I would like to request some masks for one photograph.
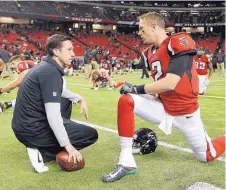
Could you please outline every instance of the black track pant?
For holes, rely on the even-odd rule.
[[[82,149],[96,142],[98,138],[98,134],[96,130],[96,129],[90,127],[85,125],[74,122],[69,119],[71,117],[72,105],[70,101],[66,99],[62,99],[61,109],[64,125],[71,143],[74,147],[78,150]],[[29,138],[24,134],[18,133],[20,132],[14,131],[14,132],[18,140],[22,143],[27,147],[32,148],[36,148],[39,150],[43,157],[44,162],[47,162],[55,159],[56,154],[63,150],[64,150],[64,148],[60,146],[54,134],[51,129],[46,131],[42,134],[42,133],[34,138]]]
[[[149,78],[148,69],[147,71],[146,67],[143,67],[142,70],[142,74],[141,79],[145,78],[144,77],[145,74],[146,78]]]

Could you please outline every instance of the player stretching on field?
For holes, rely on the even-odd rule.
[[[17,55],[15,56],[14,56],[10,59],[10,63],[11,67],[15,69],[18,74],[17,78],[8,84],[3,88],[0,88],[0,94],[9,92],[14,89],[18,87],[21,83],[25,76],[32,67],[36,65],[35,64],[34,62],[29,60],[23,61],[23,59],[21,56]],[[0,113],[4,112],[7,109],[15,106],[15,101],[17,100],[13,100],[11,101],[2,103],[1,101],[0,104]]]

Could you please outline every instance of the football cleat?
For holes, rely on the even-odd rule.
[[[7,108],[6,104],[1,102],[0,103],[0,113],[3,113]]]
[[[103,176],[102,179],[103,182],[113,182],[119,180],[123,177],[127,175],[131,175],[136,174],[136,168],[127,167],[117,164],[115,168],[109,173]]]
[[[133,143],[132,148],[133,154],[149,154],[153,152],[155,152],[156,148],[158,144],[158,139],[156,135],[151,129],[147,128],[141,128],[137,130],[136,130],[133,137]]]

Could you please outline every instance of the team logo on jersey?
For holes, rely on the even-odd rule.
[[[56,97],[57,96],[57,92],[53,92],[53,96]]]
[[[188,47],[188,41],[186,39],[182,39],[180,42],[180,44],[185,46]]]

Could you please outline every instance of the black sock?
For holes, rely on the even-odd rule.
[[[6,108],[7,109],[12,107],[12,102],[11,101],[9,102],[5,102]]]

